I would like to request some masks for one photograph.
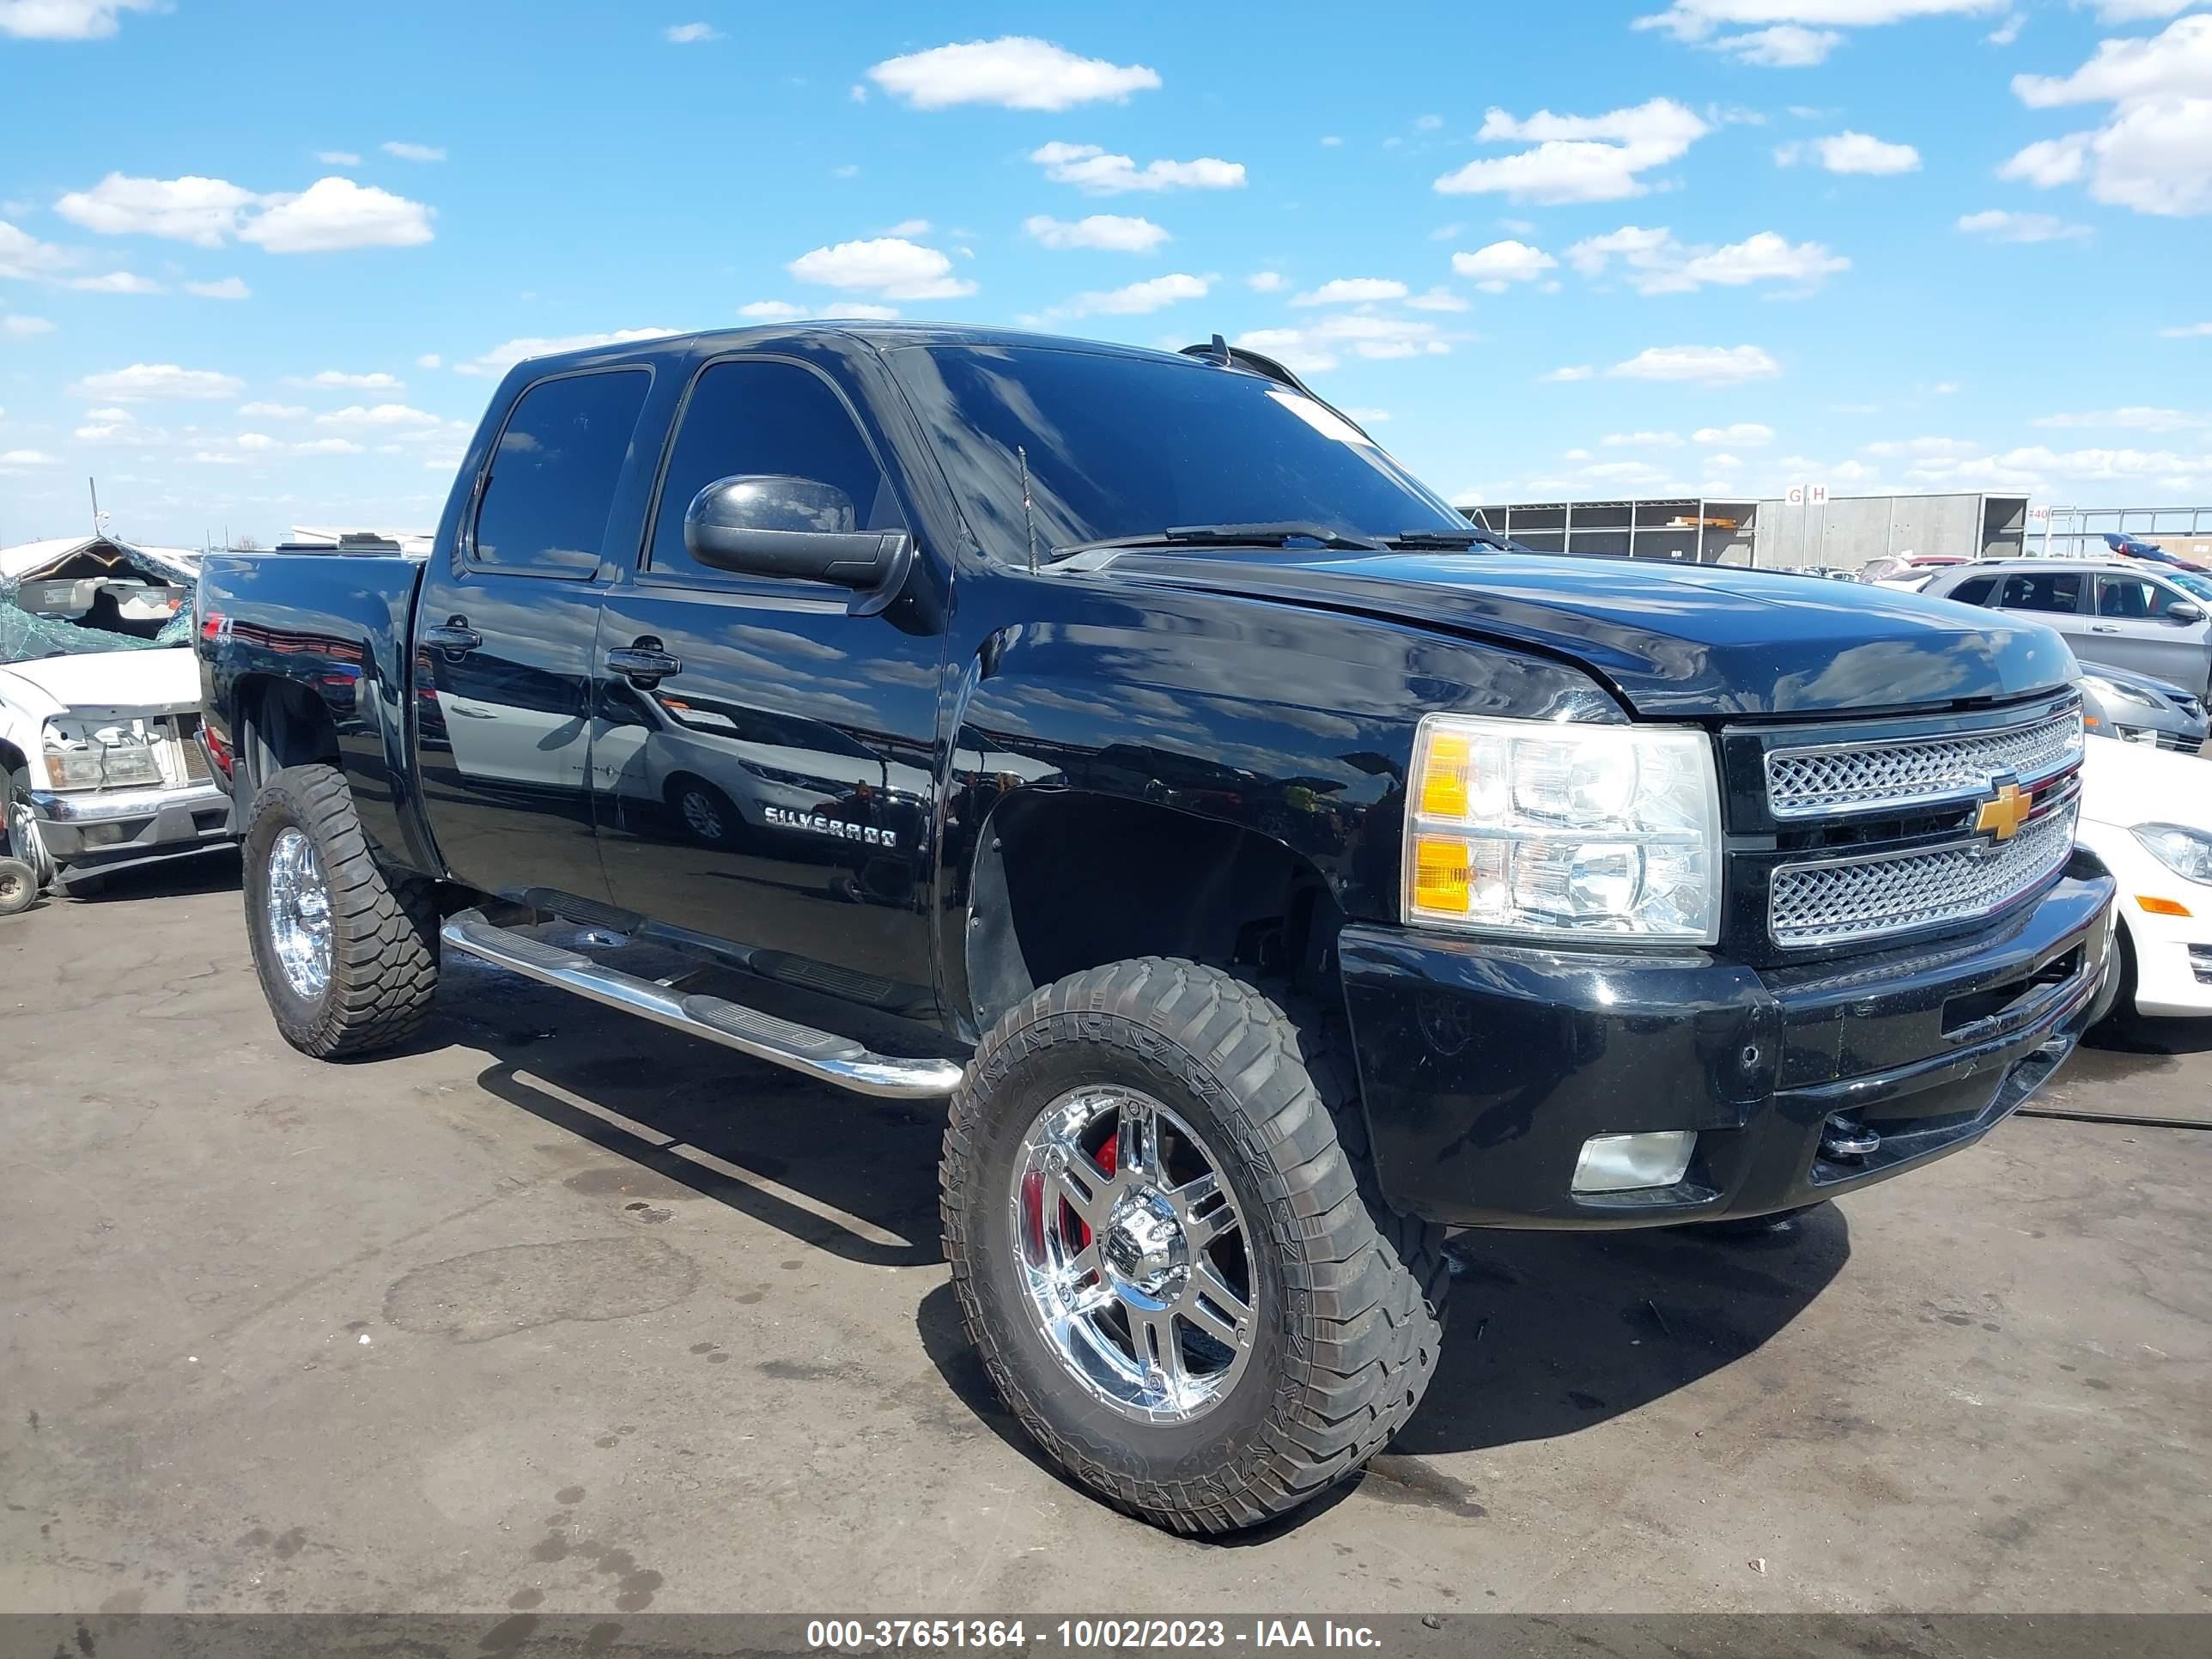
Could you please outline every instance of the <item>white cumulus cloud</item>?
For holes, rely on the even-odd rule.
[[[230,301],[242,301],[251,297],[251,290],[243,280],[235,276],[217,280],[200,282],[187,282],[184,285],[186,291],[199,297]]]
[[[1044,167],[1047,178],[1099,195],[1179,189],[1229,189],[1243,187],[1247,180],[1244,165],[1208,156],[1186,161],[1156,159],[1139,168],[1131,156],[1107,152],[1101,146],[1054,141],[1032,151],[1029,159]]]
[[[234,398],[243,388],[243,382],[234,376],[216,371],[187,369],[176,365],[134,363],[125,368],[85,376],[73,389],[76,395],[90,399],[121,402],[165,399],[210,399]]]
[[[1692,441],[1701,446],[1727,446],[1732,447],[1764,447],[1772,442],[1775,434],[1771,427],[1754,422],[1736,422],[1725,427],[1698,428],[1692,435]],[[1733,464],[1732,458],[1715,457],[1715,464]]]
[[[1088,102],[1125,101],[1131,93],[1158,88],[1161,77],[1149,67],[1081,57],[1052,43],[1034,37],[1010,36],[947,46],[886,59],[866,70],[867,78],[888,94],[917,109],[935,110],[966,104],[986,104],[1021,110],[1061,111]]]
[[[1299,327],[1261,329],[1239,335],[1235,344],[1274,357],[1296,372],[1322,371],[1335,368],[1345,353],[1376,361],[1449,353],[1451,344],[1437,325],[1427,321],[1354,312],[1325,316]]]
[[[155,10],[162,0],[0,0],[0,33],[23,40],[81,40],[110,38],[117,33],[121,15]]]
[[[190,175],[167,179],[133,177],[112,172],[88,191],[66,192],[54,204],[62,218],[102,234],[143,234],[185,241],[206,247],[216,247],[237,234],[244,213],[259,204],[261,197],[223,179]]]
[[[398,379],[386,372],[350,373],[332,369],[319,372],[303,383],[323,386],[374,391],[395,391],[402,389],[403,384]]]
[[[166,292],[163,285],[151,279],[126,271],[117,271],[98,276],[86,276],[70,279],[67,284],[70,288],[88,292],[129,295],[150,295]]]
[[[1576,244],[1566,250],[1569,262],[1585,276],[1600,277],[1617,257],[1638,292],[1649,295],[1693,292],[1705,286],[1740,287],[1762,282],[1782,283],[1806,289],[1850,266],[1850,261],[1815,242],[1793,244],[1776,232],[1760,232],[1738,243],[1717,246],[1683,244],[1668,229],[1629,227]]]
[[[2073,73],[2061,76],[2023,73],[2013,78],[2012,89],[2025,105],[2037,110],[2091,103],[2109,106],[2102,125],[2032,143],[2007,162],[2001,173],[2045,188],[2083,182],[2094,200],[2149,215],[2179,216],[2212,212],[2212,14],[2197,12],[2178,18],[2156,36],[2107,40]]]
[[[442,148],[402,141],[387,141],[380,147],[383,152],[396,158],[417,162],[438,162],[447,160],[447,151]]]
[[[0,318],[0,334],[20,338],[54,331],[55,325],[51,320],[41,317],[20,313],[11,313]]]
[[[334,176],[324,178],[298,195],[269,197],[267,210],[245,225],[239,235],[273,253],[328,252],[368,246],[407,246],[432,240],[431,209],[395,194]]]
[[[1512,200],[1552,204],[1611,200],[1643,195],[1651,187],[1639,175],[1678,159],[1712,129],[1692,110],[1668,98],[1655,98],[1642,105],[1591,117],[1559,116],[1545,110],[1522,120],[1498,108],[1489,109],[1477,137],[1486,143],[1522,142],[1534,146],[1510,155],[1475,160],[1435,180],[1434,189],[1445,194],[1499,193]]]
[[[725,38],[720,31],[703,21],[667,26],[663,32],[664,39],[670,43],[682,45],[709,42]]]
[[[69,250],[41,240],[10,223],[0,220],[0,277],[27,280],[50,276],[68,268],[76,259]]]
[[[1119,289],[1078,295],[1062,308],[1066,314],[1078,317],[1094,314],[1146,314],[1174,304],[1204,297],[1211,286],[1205,278],[1187,273],[1173,273],[1132,283]]]
[[[799,281],[852,291],[872,292],[886,300],[924,300],[957,298],[975,293],[976,283],[951,275],[951,259],[943,252],[898,237],[883,237],[842,243],[814,249],[787,264],[787,270]]]
[[[1100,214],[1070,222],[1039,214],[1024,220],[1023,232],[1048,248],[1058,250],[1083,249],[1145,253],[1152,252],[1170,238],[1167,230],[1143,217]]]
[[[332,175],[318,181],[303,192],[257,193],[223,179],[187,175],[167,180],[111,173],[88,190],[65,193],[54,205],[60,216],[101,234],[147,234],[213,248],[233,240],[255,242],[272,252],[320,252],[371,246],[411,246],[432,240],[431,210],[418,202]]]
[[[1473,279],[1486,292],[1504,292],[1511,283],[1531,281],[1558,266],[1557,258],[1538,248],[1514,239],[1493,242],[1476,251],[1454,252],[1451,262],[1455,273]]]
[[[1297,295],[1291,302],[1295,307],[1364,303],[1406,299],[1409,290],[1405,283],[1395,280],[1373,277],[1335,278],[1309,292]]]
[[[1693,345],[1651,347],[1605,371],[1610,378],[1732,385],[1780,374],[1779,363],[1764,349],[1749,344],[1733,347]]]
[[[507,340],[471,360],[453,365],[455,373],[472,376],[498,376],[520,362],[535,357],[603,346],[625,344],[675,335],[682,331],[664,327],[647,327],[554,337],[522,337]]]
[[[1917,149],[1910,144],[1884,141],[1863,133],[1847,131],[1832,136],[1785,144],[1775,149],[1777,164],[1790,167],[1801,161],[1814,161],[1831,173],[1891,175],[1920,170],[1923,161]]]
[[[2002,210],[1988,210],[1960,216],[1956,228],[1966,234],[1987,236],[1996,240],[2018,243],[2033,243],[2087,239],[2094,234],[2087,225],[2069,222],[2050,214],[2014,212]]]
[[[1282,273],[1273,270],[1262,270],[1250,274],[1244,279],[1248,286],[1255,292],[1265,293],[1279,292],[1289,285],[1289,279]]]
[[[354,405],[314,417],[314,424],[328,427],[356,428],[422,429],[441,426],[440,417],[417,409],[395,403],[383,403],[373,406]]]

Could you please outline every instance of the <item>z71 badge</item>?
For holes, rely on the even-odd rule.
[[[896,848],[896,831],[855,824],[816,814],[803,813],[770,805],[763,811],[766,822],[773,825],[799,830],[885,848]]]

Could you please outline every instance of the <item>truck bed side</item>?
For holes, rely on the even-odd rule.
[[[199,583],[198,640],[206,717],[215,737],[235,756],[232,789],[243,820],[258,782],[278,767],[323,759],[342,767],[365,827],[393,862],[437,873],[411,787],[410,694],[410,615],[422,568],[420,560],[377,556],[232,554],[207,559]]]

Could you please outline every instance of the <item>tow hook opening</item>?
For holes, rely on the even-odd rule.
[[[1882,1141],[1880,1135],[1848,1114],[1839,1113],[1829,1116],[1824,1127],[1821,1146],[1822,1157],[1832,1160],[1858,1160],[1877,1152]]]

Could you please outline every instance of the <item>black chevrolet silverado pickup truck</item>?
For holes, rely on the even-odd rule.
[[[827,1082],[878,1096],[951,1098],[941,1164],[943,1243],[969,1333],[1010,1407],[1075,1480],[1129,1510],[1180,1530],[1225,1531],[1279,1515],[1360,1466],[1414,1411],[1438,1357],[1449,1226],[1600,1229],[1737,1222],[1807,1207],[1971,1145],[2047,1081],[2094,1012],[2110,944],[2112,882],[2073,844],[2083,726],[2065,643],[2021,617],[1771,574],[1528,557],[1501,550],[1279,365],[1220,344],[1174,355],[967,328],[834,325],[698,335],[525,362],[506,377],[468,449],[428,557],[213,557],[197,599],[210,759],[240,806],[252,957],[283,1035],[314,1056],[366,1054],[408,1036],[434,995],[441,945]],[[813,1022],[770,1011],[792,990],[830,1011]],[[649,945],[673,971],[623,967]]]

